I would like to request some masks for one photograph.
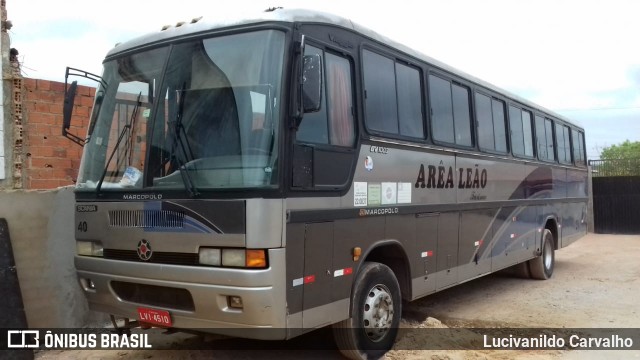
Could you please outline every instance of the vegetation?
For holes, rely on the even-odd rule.
[[[632,142],[628,140],[620,144],[607,147],[602,150],[601,155],[601,160],[592,162],[594,176],[640,176],[640,141]]]

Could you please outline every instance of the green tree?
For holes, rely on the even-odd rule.
[[[602,150],[600,158],[604,160],[625,159],[640,159],[640,141],[632,142],[627,140],[622,143],[617,145],[612,145],[607,147]]]
[[[628,140],[620,144],[607,147],[603,149],[600,156],[603,161],[598,164],[598,176],[640,176],[640,141],[632,142]]]

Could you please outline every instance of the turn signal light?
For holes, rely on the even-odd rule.
[[[266,268],[266,255],[265,250],[246,250],[246,267],[257,268]]]

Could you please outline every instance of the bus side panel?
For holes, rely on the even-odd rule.
[[[303,310],[312,309],[327,304],[331,302],[331,291],[333,280],[333,275],[331,270],[333,266],[333,254],[334,222],[321,222],[319,223],[309,223],[305,225],[304,252],[304,276],[302,280],[304,289],[303,300]],[[303,328],[315,327],[331,323],[331,317],[319,312],[311,312],[305,311],[303,314]]]
[[[302,280],[304,277],[304,257],[300,256],[304,251],[305,223],[292,223],[286,225],[286,293],[288,324],[289,332],[302,329],[303,290]],[[300,334],[298,333],[292,333],[289,338]]]
[[[460,213],[459,244],[459,273],[458,277],[460,282],[491,272],[491,262],[490,251],[488,251],[493,234],[492,223],[497,210],[492,209],[490,210],[484,210],[464,211]]]
[[[493,236],[491,255],[492,256],[491,271],[496,271],[517,263],[517,258],[512,250],[512,243],[514,242],[516,235],[513,218],[516,208],[514,207],[505,207],[500,209],[493,224],[493,228],[494,238]]]
[[[437,266],[436,281],[436,286],[437,290],[445,288],[458,283],[458,242],[459,212],[440,213],[438,228],[438,245],[436,251]]]
[[[416,215],[416,255],[420,264],[421,262],[421,271],[412,273],[413,299],[432,293],[436,291],[436,259],[435,255],[437,250],[439,213],[425,213]]]

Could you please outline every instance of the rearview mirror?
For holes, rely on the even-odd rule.
[[[305,55],[303,60],[304,64],[303,73],[303,108],[305,113],[317,112],[321,109],[322,91],[322,64],[320,55],[315,54],[313,55]]]
[[[67,137],[67,131],[70,126],[74,103],[77,87],[77,81],[73,81],[69,87],[65,91],[65,95],[63,107],[63,118],[62,135]]]

